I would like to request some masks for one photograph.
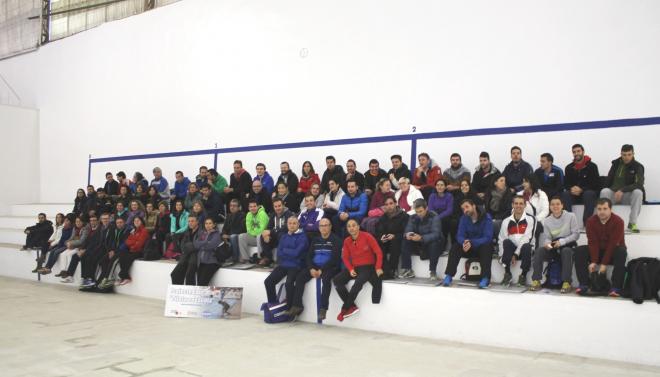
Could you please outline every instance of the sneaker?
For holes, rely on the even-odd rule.
[[[531,291],[538,291],[541,287],[541,282],[538,280],[533,280],[531,285],[529,289]]]
[[[303,310],[303,308],[301,307],[293,306],[285,312],[285,314],[291,317],[295,317],[301,314]]]
[[[358,313],[359,312],[359,308],[355,305],[352,306],[346,310],[343,316],[344,319],[354,315]]]
[[[432,271],[431,273],[430,271],[430,278],[428,278],[432,281],[436,281],[439,280],[438,275],[437,277],[437,273]]]
[[[490,279],[486,277],[485,277],[481,279],[478,286],[479,289],[485,289],[489,287],[490,283]]]
[[[39,268],[38,273],[42,275],[47,275],[51,273],[51,270],[48,268],[44,268],[46,267],[40,269]]]
[[[66,276],[66,271],[62,270],[63,271],[59,271],[61,272],[53,276],[58,277],[65,278]]]
[[[81,284],[81,288],[88,288],[94,286],[95,284],[94,280],[89,278],[85,278]]]
[[[123,279],[117,284],[121,286],[128,284],[129,284],[133,281],[129,278],[125,279]]]
[[[615,288],[613,288],[609,291],[608,296],[611,297],[620,297],[620,293],[619,289]]]
[[[249,263],[252,264],[258,264],[260,259],[258,255],[259,254],[253,254],[251,258],[249,259]]]
[[[518,279],[518,286],[522,287],[526,286],[527,282],[527,274],[522,272]]]
[[[98,288],[103,288],[107,285],[108,281],[108,279],[107,278],[103,278],[98,284]]]
[[[38,273],[41,268],[39,267],[34,267],[36,268],[32,270],[32,273]]]
[[[502,279],[501,285],[505,286],[509,286],[511,282],[512,278],[512,274],[509,272],[505,272],[503,280]]]
[[[60,281],[62,283],[73,283],[74,279],[74,278],[70,276],[65,276],[67,277],[63,277]]]
[[[25,245],[23,245],[20,249],[20,251],[24,251],[28,250],[28,247]]]
[[[270,259],[266,258],[262,258],[258,263],[259,267],[264,268],[268,268],[272,267],[273,263]]]
[[[337,320],[341,322],[344,320],[344,314],[346,313],[346,309],[341,309],[341,310],[337,317]]]
[[[414,272],[410,269],[403,269],[399,275],[399,278],[403,279],[414,278],[415,276]]]
[[[577,288],[576,287],[575,293],[579,295],[581,295],[585,294],[588,290],[588,286],[584,285],[582,285]]]
[[[450,287],[452,283],[453,277],[449,275],[445,275],[445,276],[443,280],[443,284],[441,284],[445,287]]]
[[[327,309],[320,309],[319,313],[318,314],[318,320],[320,320],[322,321],[326,319],[327,311]]]
[[[568,282],[563,282],[562,286],[560,290],[560,293],[565,294],[570,292],[572,288],[570,283]]]
[[[637,224],[633,223],[629,223],[628,225],[628,229],[633,233],[640,233],[640,231],[638,227],[637,228]]]

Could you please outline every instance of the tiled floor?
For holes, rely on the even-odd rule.
[[[460,376],[464,377],[515,376],[627,376],[660,376],[660,368],[656,368],[589,359],[483,347],[301,323],[266,326],[259,317],[247,316],[238,321],[218,320],[175,319],[163,317],[163,302],[113,294],[80,293],[68,287],[1,277],[0,282],[0,367],[2,376],[220,376],[372,376],[377,377],[412,376]],[[438,326],[450,326],[439,319]]]

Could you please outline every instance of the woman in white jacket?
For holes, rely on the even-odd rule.
[[[395,199],[401,209],[411,215],[416,214],[413,205],[414,201],[418,199],[423,199],[422,192],[418,189],[410,184],[410,179],[405,177],[401,177],[398,182],[399,186],[399,190],[395,194]]]
[[[329,179],[328,185],[330,190],[325,196],[322,208],[324,212],[324,217],[330,219],[338,214],[338,210],[341,203],[342,199],[345,194],[341,187],[339,185],[334,179]]]
[[[549,201],[546,193],[539,188],[540,186],[538,179],[533,173],[523,178],[523,190],[517,193],[525,199],[526,205],[525,213],[535,217],[538,223],[542,224],[544,220],[549,214]]]
[[[540,186],[538,179],[533,173],[523,178],[523,190],[517,194],[520,195],[525,199],[526,205],[525,211],[527,214],[536,218],[537,224],[535,234],[535,244],[538,245],[540,236],[543,231],[543,221],[549,216],[549,201],[546,193],[539,188]]]

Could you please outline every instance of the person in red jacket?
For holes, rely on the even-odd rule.
[[[304,161],[302,168],[302,173],[298,185],[297,192],[301,194],[307,194],[310,190],[313,184],[317,183],[318,185],[321,182],[318,175],[315,171],[310,161]]]
[[[432,160],[428,154],[423,152],[418,155],[419,166],[414,171],[412,184],[421,191],[425,199],[427,200],[434,189],[436,181],[442,177],[442,173],[440,167]]]
[[[612,201],[606,198],[599,198],[596,203],[596,214],[587,219],[586,229],[588,244],[576,248],[574,257],[576,272],[580,286],[576,289],[576,293],[581,294],[588,290],[590,273],[606,274],[607,265],[614,265],[612,276],[612,287],[609,293],[610,297],[619,297],[624,281],[627,252],[624,236],[624,221],[617,215],[612,212]]]
[[[148,230],[146,229],[144,219],[138,216],[133,219],[133,227],[125,242],[127,250],[121,250],[118,257],[119,259],[120,270],[119,275],[120,280],[119,285],[124,285],[131,282],[129,271],[134,261],[143,256],[143,250],[146,243],[150,236]]]
[[[358,223],[355,219],[350,219],[347,224],[347,228],[349,235],[344,241],[342,254],[342,258],[346,268],[333,279],[337,292],[344,303],[337,318],[338,322],[357,313],[359,309],[355,304],[355,300],[363,286],[367,281],[373,286],[372,297],[372,303],[379,303],[382,289],[382,282],[381,277],[383,274],[382,266],[383,260],[383,255],[378,243],[372,235],[367,232],[361,232]],[[347,290],[346,285],[351,279],[356,279],[350,291]]]

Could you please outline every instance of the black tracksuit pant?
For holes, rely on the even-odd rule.
[[[292,306],[303,307],[303,296],[306,283],[313,279],[309,269],[301,269],[296,278]],[[332,288],[332,279],[337,273],[336,269],[327,270],[322,270],[320,278],[322,283],[321,300],[321,309],[327,310],[329,306],[329,298]]]
[[[478,258],[480,262],[482,274],[481,277],[490,279],[491,275],[492,251],[493,249],[490,241],[477,247],[472,247],[465,253],[461,244],[453,244],[449,256],[445,274],[453,277],[457,273],[457,268],[461,258]]]
[[[575,250],[574,258],[576,273],[580,286],[589,286],[590,280],[588,268],[591,261],[588,245],[584,245],[582,246],[578,246]],[[611,264],[615,267],[612,273],[612,287],[618,289],[622,289],[625,275],[625,266],[627,255],[627,251],[626,247],[620,246],[614,249],[614,251]],[[600,250],[600,258],[603,257],[605,250]]]
[[[346,310],[355,304],[355,300],[365,283],[369,282],[372,286],[372,303],[379,303],[382,295],[382,281],[376,272],[374,265],[354,266],[357,276],[354,278],[350,275],[350,271],[346,269],[342,271],[334,277],[333,281],[335,285],[336,290],[343,302],[342,309]],[[346,288],[346,284],[353,279],[356,279],[350,291]]]
[[[287,301],[290,305],[295,294],[294,293],[296,278],[301,269],[297,267],[292,268],[288,268],[280,266],[277,266],[269,275],[264,282],[268,299],[268,303],[278,303],[278,300],[276,290],[276,286],[282,279],[286,278],[285,287]]]
[[[170,274],[172,284],[179,285],[196,285],[197,251],[191,250],[193,251],[188,251],[182,254],[177,264]]]

